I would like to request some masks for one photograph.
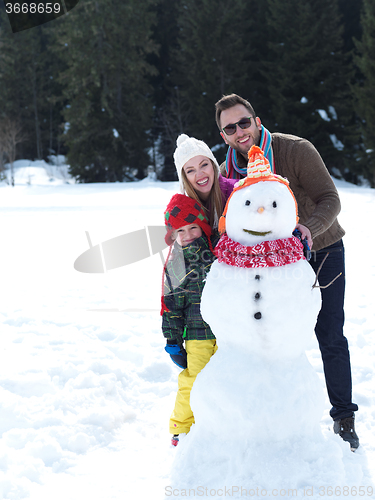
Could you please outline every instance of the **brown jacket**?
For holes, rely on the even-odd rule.
[[[337,218],[341,208],[338,192],[322,159],[315,147],[307,140],[296,136],[277,133],[272,133],[272,146],[276,173],[288,179],[292,190],[297,200],[300,220],[300,224],[308,227],[311,232],[313,240],[313,250],[317,251],[330,245],[341,239],[345,232],[339,224]],[[237,154],[237,161],[241,167],[245,166],[246,160],[241,154]],[[220,168],[225,177],[225,161]]]

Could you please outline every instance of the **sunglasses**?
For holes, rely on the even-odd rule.
[[[243,118],[239,121],[233,124],[229,124],[222,129],[222,131],[226,133],[225,134],[229,136],[234,134],[236,132],[237,126],[237,125],[242,129],[246,129],[250,127],[251,125],[251,121],[252,117],[245,117],[247,118]]]

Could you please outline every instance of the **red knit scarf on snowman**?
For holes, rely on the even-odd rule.
[[[215,249],[215,253],[218,257],[218,261],[232,266],[244,268],[258,268],[280,266],[296,262],[304,258],[303,251],[303,245],[298,238],[294,237],[280,239],[269,241],[265,241],[252,246],[244,246],[228,237],[225,232],[221,237]]]

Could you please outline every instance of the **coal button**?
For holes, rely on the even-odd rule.
[[[258,300],[261,296],[261,295],[258,291],[255,295],[255,299]]]
[[[258,312],[254,314],[254,318],[258,320],[261,319],[262,316],[261,312]]]

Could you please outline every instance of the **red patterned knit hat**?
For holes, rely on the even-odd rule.
[[[172,235],[174,231],[186,225],[195,224],[199,225],[204,233],[206,234],[210,248],[211,248],[210,235],[211,237],[211,228],[209,224],[203,208],[197,201],[185,195],[179,194],[175,194],[171,199],[164,213],[165,223],[167,229],[167,233],[165,237],[165,240],[168,245],[172,245],[174,242]]]

